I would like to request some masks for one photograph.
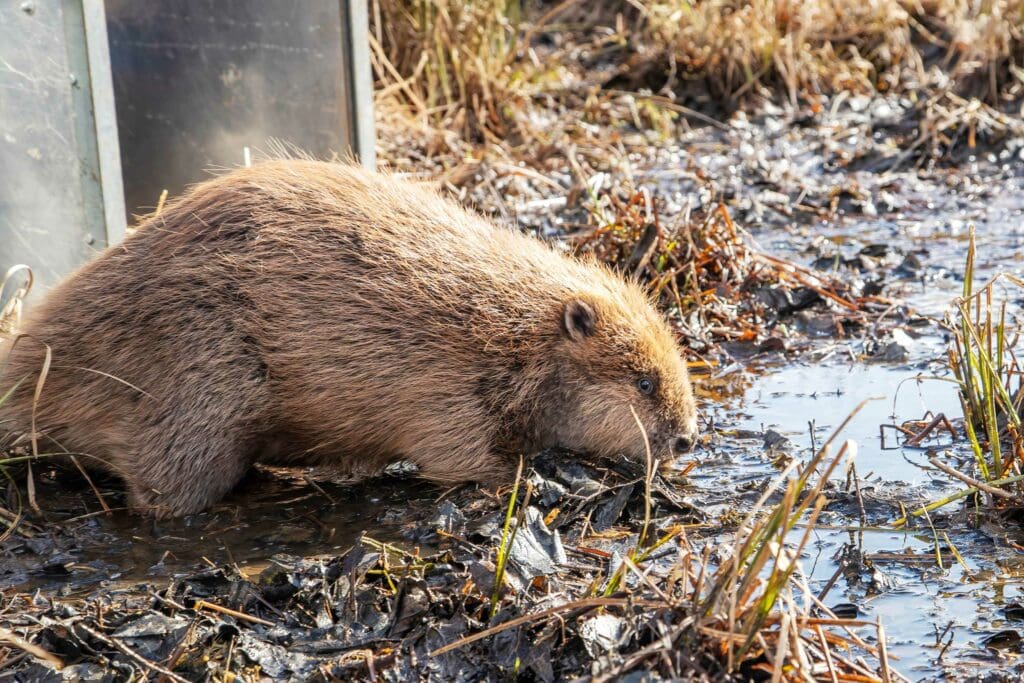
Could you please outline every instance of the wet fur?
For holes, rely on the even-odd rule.
[[[192,513],[217,501],[234,486],[255,460],[333,465],[357,473],[372,473],[400,457],[414,461],[426,477],[440,481],[500,481],[508,478],[519,455],[550,446],[644,458],[643,439],[628,406],[634,406],[658,454],[668,451],[675,436],[695,431],[695,409],[688,379],[673,336],[640,290],[599,264],[572,259],[529,237],[494,225],[420,186],[343,165],[293,160],[266,162],[202,183],[62,283],[30,315],[0,377],[0,388],[23,379],[11,401],[0,407],[0,428],[29,430],[34,386],[48,344],[53,362],[35,413],[45,450],[84,453],[125,479],[132,506],[161,516]],[[657,378],[654,396],[640,395],[635,378],[644,374]]]

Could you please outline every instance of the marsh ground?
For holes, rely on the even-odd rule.
[[[604,29],[581,31],[580,7],[571,2],[524,34],[505,7],[480,2],[477,13],[457,17],[446,3],[396,3],[374,8],[394,20],[376,33],[382,154],[397,172],[434,181],[495,218],[575,248],[595,250],[654,285],[671,270],[660,299],[693,362],[704,418],[705,443],[676,462],[663,464],[652,494],[653,526],[664,543],[640,560],[633,550],[644,525],[643,476],[611,466],[584,469],[562,455],[543,456],[518,492],[519,544],[513,542],[504,592],[493,590],[509,490],[438,490],[400,471],[366,483],[336,482],[325,472],[258,471],[217,508],[185,520],[155,522],[124,514],[117,481],[96,481],[113,514],[104,513],[93,490],[75,473],[36,464],[33,477],[39,513],[27,507],[24,472],[14,467],[5,507],[27,515],[0,545],[0,623],[68,666],[59,674],[22,646],[3,649],[0,677],[16,680],[198,679],[497,678],[535,679],[640,676],[747,679],[852,676],[855,680],[1019,679],[1024,625],[1024,536],[1015,504],[989,510],[971,496],[897,527],[904,512],[965,488],[929,463],[931,457],[969,473],[973,463],[946,357],[949,331],[942,318],[961,290],[969,226],[977,229],[979,283],[998,271],[1020,272],[1024,217],[1024,148],[1014,72],[1020,22],[997,26],[975,21],[974,42],[961,48],[942,22],[968,6],[946,2],[909,34],[901,3],[869,3],[863,14],[832,16],[831,33],[810,31],[812,16],[776,17],[774,35],[751,29],[749,51],[709,40],[743,18],[713,1],[670,32],[663,3],[601,16]],[[676,594],[705,596],[703,572],[728,566],[744,518],[766,494],[769,506],[787,501],[771,484],[790,463],[806,463],[828,435],[866,398],[840,437],[857,442],[856,454],[821,488],[827,499],[810,533],[798,520],[786,538],[800,549],[800,570],[751,637],[760,639],[739,658],[729,616],[681,607]],[[830,639],[836,660],[784,638],[789,619],[825,619],[824,609],[857,622],[851,646]],[[892,426],[948,416],[956,428],[913,446]],[[940,55],[921,48],[930,64],[892,55],[927,33],[956,58],[930,72]],[[910,75],[949,76],[946,88],[908,89]],[[488,629],[493,635],[432,656],[446,645]],[[402,43],[402,19],[430,17]],[[680,82],[655,84],[669,60]],[[878,30],[835,34],[849,20]],[[1011,321],[1020,309],[1020,294],[1009,289]],[[879,649],[877,620],[884,624],[887,647]],[[971,48],[995,44],[984,61]]]

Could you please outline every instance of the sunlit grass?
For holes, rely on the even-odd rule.
[[[1008,319],[1006,295],[1001,296],[997,287],[1002,284],[1024,289],[1024,280],[1006,272],[998,273],[980,287],[975,286],[977,250],[974,227],[970,230],[962,294],[954,304],[954,310],[946,321],[953,337],[947,352],[949,366],[958,385],[965,430],[974,458],[976,475],[957,471],[944,462],[932,461],[936,466],[955,478],[968,484],[966,488],[908,512],[893,523],[903,527],[911,517],[921,517],[936,509],[978,493],[987,497],[991,505],[1018,503],[1024,490],[1024,434],[1021,427],[1020,411],[1024,398],[1024,382],[1016,351],[1020,335],[1019,327]]]
[[[494,584],[490,600],[490,618],[494,617],[500,605],[500,600],[505,582],[505,577],[513,543],[517,532],[523,521],[526,509],[529,504],[530,490],[528,485],[527,492],[520,506],[520,515],[513,521],[523,471],[524,461],[520,458],[515,479],[506,507],[506,512],[499,545],[496,551],[495,561]]]
[[[963,295],[956,305],[956,319],[951,323],[954,331],[953,343],[949,351],[949,364],[959,384],[966,429],[981,477],[987,482],[1019,474],[1024,451],[1024,436],[1021,432],[1020,408],[1024,396],[1021,369],[1014,350],[1019,333],[1007,325],[1007,300],[996,301],[993,290],[997,283],[1006,282],[1018,287],[1024,287],[1024,281],[1003,272],[975,291],[973,282],[976,253],[975,233],[972,227],[965,270]]]
[[[939,144],[949,126],[964,128],[956,138],[973,147],[980,131],[1012,125],[1001,112],[1024,96],[1024,0],[869,0],[855,4],[841,0],[784,1],[780,0],[655,0],[580,2],[569,0],[542,7],[520,0],[374,0],[372,7],[372,55],[378,86],[376,102],[380,118],[416,129],[428,139],[428,151],[445,149],[469,154],[483,146],[508,147],[551,138],[551,113],[561,107],[573,108],[576,121],[599,123],[617,115],[605,104],[627,94],[633,103],[628,122],[667,134],[681,114],[705,121],[689,105],[714,112],[767,98],[819,111],[822,97],[894,92],[905,95],[926,120],[913,147]]]

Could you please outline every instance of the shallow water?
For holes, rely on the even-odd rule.
[[[814,420],[816,443],[820,444],[861,400],[869,399],[841,433],[841,438],[857,442],[856,464],[869,521],[865,529],[855,517],[841,512],[826,516],[804,556],[804,568],[811,580],[812,591],[820,591],[839,567],[837,555],[848,545],[866,554],[887,585],[878,595],[866,586],[872,572],[854,572],[859,582],[840,578],[825,599],[826,604],[853,603],[861,609],[858,618],[882,619],[889,637],[889,652],[900,659],[896,669],[914,678],[944,671],[937,662],[936,631],[954,623],[953,644],[945,654],[945,662],[961,671],[972,659],[991,657],[977,646],[981,637],[1005,627],[996,614],[1002,604],[1019,598],[1021,581],[1005,572],[1024,572],[1024,556],[1017,561],[1008,551],[1001,551],[1002,567],[996,564],[997,555],[990,540],[982,533],[951,527],[948,534],[969,567],[969,575],[947,549],[943,553],[944,570],[935,565],[935,538],[926,530],[903,531],[873,528],[896,515],[886,514],[898,499],[908,505],[935,500],[962,487],[928,466],[926,449],[893,447],[893,432],[888,432],[884,449],[878,426],[920,418],[929,412],[957,416],[959,409],[954,387],[948,383],[906,381],[916,376],[917,370],[857,362],[834,361],[821,364],[798,363],[772,369],[755,379],[734,410],[726,409],[739,428],[754,431],[772,429],[793,441],[795,453],[810,454],[810,420]],[[753,481],[768,468],[750,463],[748,456],[738,468],[744,477]],[[863,629],[864,638],[872,637],[874,629]],[[842,485],[842,472],[834,478]],[[999,589],[992,583],[999,576]]]
[[[37,495],[54,522],[59,522],[60,533],[5,543],[0,564],[0,584],[26,589],[58,590],[65,594],[91,591],[100,586],[123,587],[141,581],[163,586],[176,574],[208,566],[232,564],[251,574],[262,570],[276,553],[303,556],[335,554],[349,548],[363,531],[380,541],[398,541],[403,527],[420,514],[427,514],[441,492],[428,484],[406,478],[383,478],[355,486],[331,481],[328,476],[317,478],[260,471],[250,474],[222,503],[203,513],[185,518],[159,521],[127,514],[115,506],[124,504],[118,481],[97,481],[114,512],[110,515],[100,513],[93,492],[71,472],[62,471],[40,481]],[[80,486],[69,493],[69,481]]]
[[[878,515],[883,510],[896,510],[895,500],[910,505],[934,500],[963,487],[929,465],[927,455],[946,450],[966,456],[965,446],[943,435],[919,448],[894,447],[895,431],[886,431],[884,448],[879,427],[944,414],[952,419],[961,415],[956,391],[943,362],[946,338],[937,324],[918,328],[908,359],[899,363],[865,361],[863,340],[830,339],[792,362],[770,362],[731,382],[741,390],[730,396],[727,389],[711,412],[720,428],[742,430],[741,435],[773,430],[793,442],[788,451],[801,458],[810,455],[812,429],[819,445],[862,400],[869,399],[840,435],[857,443],[856,467],[868,512],[868,527],[843,512],[828,515],[803,559],[813,590],[821,590],[837,570],[837,553],[849,544],[866,554],[887,585],[880,590],[868,587],[864,571],[852,584],[841,577],[827,595],[826,604],[852,602],[861,609],[860,618],[883,620],[896,668],[913,679],[970,674],[1013,662],[985,648],[982,640],[1003,629],[1020,629],[1024,623],[1007,619],[1003,607],[1020,601],[1024,579],[1024,555],[1003,539],[1020,534],[1015,525],[1003,528],[986,523],[979,531],[951,517],[938,524],[943,567],[936,563],[936,536],[927,529],[906,532],[876,528],[895,515]],[[851,253],[868,244],[891,244],[907,250],[920,249],[928,281],[901,283],[897,290],[901,298],[923,315],[939,319],[962,289],[962,280],[949,274],[963,272],[968,222],[977,224],[978,258],[976,281],[981,284],[998,271],[1021,272],[1022,208],[1021,180],[1016,178],[987,200],[944,193],[920,202],[920,209],[883,220],[858,221],[850,219],[812,229]],[[693,475],[696,486],[751,481],[778,471],[770,463],[774,457],[758,435],[742,442],[723,440],[715,474]],[[788,234],[769,230],[757,236],[762,245],[800,260],[801,245]],[[1012,311],[1019,310],[1024,293],[1008,291]],[[949,552],[944,532],[963,558],[965,567]],[[834,477],[842,487],[845,474]]]

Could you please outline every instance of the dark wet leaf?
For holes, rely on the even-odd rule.
[[[876,296],[881,295],[885,288],[885,283],[883,279],[878,279],[874,280],[865,281],[862,291],[862,296]]]
[[[813,337],[830,337],[837,335],[837,318],[832,312],[825,312],[807,311],[805,310],[798,313],[795,317],[798,328],[807,335]]]
[[[840,619],[855,619],[860,613],[858,606],[852,603],[839,603],[831,607],[831,611]]]
[[[764,340],[758,345],[758,349],[763,352],[783,352],[787,350],[788,346],[787,340],[781,337],[773,336]]]
[[[543,477],[554,480],[563,485],[578,496],[585,497],[599,493],[607,488],[599,480],[594,470],[581,464],[578,460],[562,453],[549,451],[539,454],[534,460],[534,466]]]
[[[588,653],[595,658],[608,653],[616,651],[620,640],[625,632],[625,621],[619,617],[605,613],[586,620],[580,628],[580,636]]]
[[[48,536],[36,536],[27,538],[22,541],[23,546],[28,548],[34,553],[38,555],[45,556],[53,554],[56,547],[56,544],[52,538]]]
[[[534,642],[527,655],[523,660],[530,668],[541,682],[545,683],[552,683],[555,679],[551,653],[553,646],[553,639],[549,638],[540,643]]]
[[[563,485],[555,481],[543,477],[536,473],[528,479],[533,486],[534,494],[534,498],[542,505],[549,508],[554,506],[566,496],[567,490]]]
[[[889,254],[892,250],[891,244],[877,243],[865,246],[860,250],[859,254],[874,258],[883,258]]]
[[[232,623],[225,622],[218,625],[215,632],[216,638],[222,641],[227,641],[231,639],[236,638],[242,633],[238,626]]]
[[[981,641],[982,646],[988,649],[1000,650],[1019,649],[1021,642],[1021,635],[1017,630],[1011,629],[1006,629],[985,637]]]
[[[999,510],[998,513],[999,519],[1005,523],[1017,525],[1024,525],[1024,506],[1016,505],[1010,505]],[[994,531],[997,536],[1002,532],[997,526]]]
[[[92,650],[80,640],[73,631],[60,624],[52,624],[42,631],[40,642],[43,647],[61,657],[66,661],[75,661],[81,659],[84,655],[83,648],[87,651]]]
[[[594,516],[592,525],[595,531],[600,532],[605,531],[617,522],[630,499],[635,489],[635,484],[631,484],[620,487],[615,496],[609,501],[602,505]]]
[[[534,506],[527,509],[522,527],[518,529],[511,545],[510,554],[511,561],[523,578],[528,580],[541,575],[551,575],[558,571],[559,566],[568,562],[558,531],[552,531],[545,525],[543,513]]]
[[[71,572],[69,570],[66,563],[61,562],[52,562],[43,566],[39,571],[39,573],[47,577],[52,578],[69,576]]]
[[[923,264],[920,258],[915,253],[908,253],[894,272],[905,277],[917,277],[923,269]]]
[[[865,342],[865,351],[872,360],[887,362],[903,362],[909,359],[910,354],[915,346],[913,339],[903,330],[897,328],[892,330],[881,340],[870,339]]]
[[[1024,606],[1020,603],[1012,603],[1003,608],[1003,614],[1007,619],[1017,621],[1024,620]]]
[[[359,568],[363,565],[367,555],[366,547],[362,541],[364,534],[360,533],[353,545],[352,549],[345,555],[340,567],[340,575],[350,577],[354,576]],[[375,553],[374,562],[365,565],[367,568],[377,561]]]
[[[65,667],[59,672],[37,664],[22,671],[19,676],[15,676],[11,679],[19,683],[110,683],[111,679],[110,667],[103,667],[89,663],[84,663]]]
[[[259,665],[263,674],[275,680],[288,680],[295,677],[303,677],[313,672],[319,664],[316,659],[291,651],[286,648],[268,643],[244,633],[238,640],[235,648],[241,652],[252,662]]]
[[[510,668],[516,666],[517,660],[521,660],[524,649],[524,645],[528,646],[529,636],[520,628],[512,628],[498,633],[492,640],[490,652],[495,662],[501,667]]]
[[[867,589],[868,595],[875,595],[883,593],[893,589],[896,585],[896,581],[891,577],[876,566],[872,566],[870,570],[870,576]]]
[[[782,451],[791,451],[793,448],[793,444],[789,438],[774,430],[769,430],[764,434],[763,441],[763,447],[765,450]]]
[[[759,288],[755,292],[756,300],[765,307],[773,311],[780,316],[788,315],[808,308],[821,300],[820,296],[813,290],[801,287],[793,289],[779,285],[772,285]]]
[[[394,620],[389,632],[390,637],[401,637],[410,631],[414,625],[428,613],[430,603],[430,599],[424,582],[420,581],[407,580],[402,583],[401,589],[396,601],[397,607]]]
[[[170,617],[157,612],[145,613],[114,631],[112,635],[119,638],[137,638],[153,636],[167,636],[188,627],[189,620],[179,617]]]
[[[489,561],[469,561],[467,569],[474,584],[478,587],[482,594],[489,595],[493,589],[494,585],[495,566]],[[506,580],[518,580],[514,572],[506,573]]]
[[[603,491],[606,487],[597,480],[593,475],[592,471],[582,466],[568,467],[559,471],[564,482],[572,492],[581,497],[586,497],[594,495]]]
[[[437,514],[434,518],[431,523],[434,528],[442,530],[447,533],[461,535],[463,532],[465,524],[465,516],[452,501],[445,501],[440,506]]]
[[[501,530],[503,526],[505,516],[503,512],[498,511],[475,520],[467,525],[466,530],[466,537],[471,541],[475,543],[486,543],[500,536]]]
[[[829,253],[815,259],[811,264],[814,269],[828,272],[832,272],[839,269],[843,264],[842,256],[838,253]]]

